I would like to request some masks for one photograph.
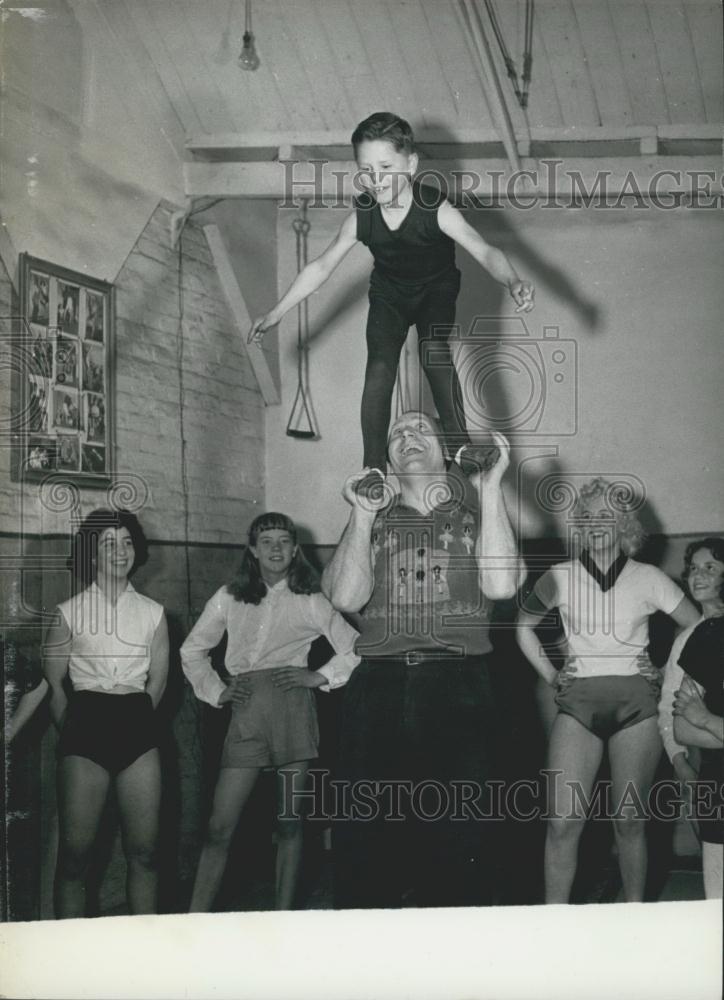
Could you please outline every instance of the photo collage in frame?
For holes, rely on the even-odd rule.
[[[51,472],[59,472],[87,485],[102,485],[108,482],[111,472],[111,386],[109,382],[113,324],[113,289],[110,285],[29,257],[21,255],[21,292],[26,342],[24,352],[26,362],[21,368],[20,396],[23,416],[22,475],[26,478],[40,478]]]

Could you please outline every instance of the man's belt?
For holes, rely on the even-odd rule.
[[[368,656],[363,654],[363,659],[368,661],[383,662],[403,662],[408,666],[414,666],[426,662],[456,659],[455,660],[466,659],[453,650],[409,650],[394,654],[390,654],[382,656]]]

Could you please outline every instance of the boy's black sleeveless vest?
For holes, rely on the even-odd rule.
[[[357,217],[357,239],[369,247],[374,257],[374,273],[400,285],[424,285],[455,274],[455,242],[440,230],[437,220],[437,209],[446,198],[437,188],[413,181],[413,199],[408,213],[398,230],[392,231],[386,225],[380,207],[372,196],[365,193],[354,201]]]
[[[679,664],[686,673],[704,689],[703,700],[708,710],[715,715],[724,717],[724,617],[714,617],[701,622],[690,636],[679,657]],[[700,819],[700,831],[703,840],[712,843],[724,843],[724,787],[724,750],[703,748],[701,752],[702,764],[698,780],[713,783],[716,790],[707,805],[720,811],[718,819]]]

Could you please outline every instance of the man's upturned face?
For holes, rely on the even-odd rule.
[[[444,471],[445,466],[439,432],[435,421],[423,413],[414,411],[400,415],[393,423],[388,438],[388,455],[393,471],[398,475],[412,472],[433,473]]]

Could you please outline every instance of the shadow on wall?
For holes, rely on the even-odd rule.
[[[535,466],[521,461],[524,451],[514,448],[513,463],[517,467],[518,493],[525,508],[522,521],[533,525],[533,532],[542,538],[557,533],[554,520],[528,502],[542,475],[563,473],[565,464],[559,459],[560,445],[551,428],[541,429],[522,422],[520,394],[525,391],[526,365],[529,360],[541,370],[541,379],[534,389],[541,394],[548,393],[555,407],[558,388],[552,384],[552,373],[546,366],[550,345],[537,349],[542,335],[536,311],[524,319],[515,315],[515,306],[506,289],[500,285],[461,248],[456,255],[463,277],[456,318],[463,336],[469,343],[460,350],[457,364],[463,389],[468,425],[473,435],[481,436],[492,426],[508,434],[513,445],[534,440],[539,454],[544,434],[554,443],[545,446]],[[602,304],[586,296],[570,275],[543,256],[525,236],[525,213],[519,212],[515,218],[511,207],[492,206],[475,208],[462,206],[466,220],[493,245],[508,253],[523,277],[536,283],[540,295],[563,303],[580,323],[576,336],[596,336],[601,332],[603,316]],[[333,290],[325,307],[314,315],[308,339],[312,349],[327,335],[340,327],[366,297],[369,279],[367,273]],[[290,338],[281,352],[286,364],[296,362],[296,338]],[[424,409],[431,405],[424,377],[419,392]],[[517,355],[522,375],[513,374]],[[453,172],[461,165],[452,159],[448,164]],[[539,409],[549,406],[547,400],[534,403]],[[517,344],[523,337],[529,338],[531,346]],[[364,337],[363,323],[356,335]],[[445,126],[432,123],[441,133]],[[550,386],[544,382],[548,373]],[[496,343],[502,341],[502,352]]]
[[[463,276],[456,317],[462,342],[457,361],[468,424],[473,435],[494,427],[507,435],[513,447],[512,460],[520,524],[530,524],[538,538],[555,538],[559,529],[553,514],[532,501],[541,477],[565,475],[565,463],[559,458],[560,444],[546,446],[536,462],[523,461],[524,450],[516,453],[516,439],[528,444],[540,430],[538,424],[531,428],[529,416],[539,410],[545,425],[545,408],[556,405],[556,388],[550,380],[552,373],[548,366],[548,344],[540,349],[542,333],[535,309],[530,314],[515,314],[515,304],[506,289],[464,251],[458,248],[457,261]],[[582,333],[591,337],[601,332],[602,305],[587,297],[571,277],[525,239],[525,213],[507,205],[494,205],[482,198],[482,205],[457,197],[454,180],[448,194],[467,222],[492,246],[504,251],[522,279],[532,281],[539,297],[546,295],[564,301],[580,321]],[[452,160],[448,164],[453,178],[461,169],[460,161]],[[431,123],[444,137],[445,124]],[[454,146],[454,135],[448,134],[449,143]]]

